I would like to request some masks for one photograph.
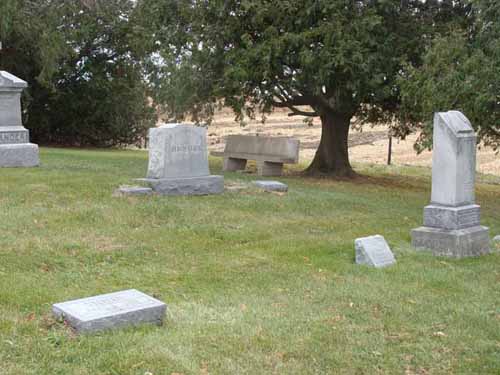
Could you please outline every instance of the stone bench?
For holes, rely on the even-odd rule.
[[[224,157],[223,171],[231,171],[244,170],[246,167],[247,160],[255,160],[257,165],[257,173],[261,176],[281,176],[284,163],[293,164],[298,163],[299,157],[299,140],[289,137],[271,137],[238,135],[229,135],[226,140],[226,145],[223,152],[211,152],[211,156]]]

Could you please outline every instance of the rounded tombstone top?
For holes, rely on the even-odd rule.
[[[455,110],[444,112],[439,112],[434,115],[446,125],[447,129],[451,130],[455,135],[464,135],[474,133],[474,130],[470,122],[466,116],[462,112]]]
[[[11,89],[22,89],[27,87],[28,86],[27,82],[5,71],[0,71],[0,90],[4,88]]]

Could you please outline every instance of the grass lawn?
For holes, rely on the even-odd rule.
[[[436,257],[410,249],[410,230],[422,224],[422,209],[429,202],[430,184],[428,169],[356,166],[367,177],[352,182],[282,177],[291,189],[285,196],[252,190],[229,191],[219,196],[189,197],[112,197],[113,189],[145,174],[148,154],[141,151],[93,151],[41,149],[42,167],[34,169],[1,169],[0,188],[0,374],[154,374],[369,374],[380,373],[411,374],[500,374],[500,248],[482,258],[458,260]],[[164,327],[146,326],[80,337],[50,317],[52,303],[134,287],[168,303],[168,313]],[[382,271],[354,264],[354,238],[378,233],[386,237],[399,263]],[[477,202],[482,205],[482,223],[490,227],[490,235],[500,234],[500,186],[483,177],[477,189]],[[228,172],[225,185],[248,182],[258,177]],[[212,172],[220,172],[220,162],[213,159]]]

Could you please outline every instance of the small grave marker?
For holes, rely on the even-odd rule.
[[[125,195],[150,195],[154,192],[151,188],[139,186],[120,186],[117,191],[117,193]]]
[[[260,188],[266,191],[268,191],[287,192],[289,187],[285,184],[278,181],[259,180],[254,182],[255,185]]]
[[[379,268],[391,265],[396,262],[395,258],[383,236],[379,235],[371,236],[355,239],[356,263],[359,264],[363,264]]]
[[[106,294],[54,304],[52,309],[56,318],[62,318],[74,328],[77,332],[81,333],[94,332],[109,329],[141,324],[145,323],[162,324],[166,309],[166,304],[135,289],[131,289],[112,293]]]

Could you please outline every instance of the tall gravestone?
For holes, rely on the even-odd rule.
[[[39,165],[39,153],[38,146],[29,142],[29,131],[22,126],[21,107],[21,94],[23,89],[27,87],[26,82],[5,71],[0,71],[0,167],[33,167]]]
[[[434,121],[433,138],[432,183],[431,204],[424,208],[424,226],[412,230],[411,234],[413,246],[418,249],[430,249],[436,255],[459,257],[476,256],[490,252],[488,228],[480,225],[480,206],[475,204],[476,135],[469,121],[461,112],[455,111],[435,113]]]
[[[168,124],[157,128],[149,129],[149,161],[147,178],[138,180],[146,183],[156,192],[163,195],[201,195],[222,193],[224,189],[224,181],[223,176],[210,175],[208,163],[208,154],[206,140],[206,128],[181,124]]]

